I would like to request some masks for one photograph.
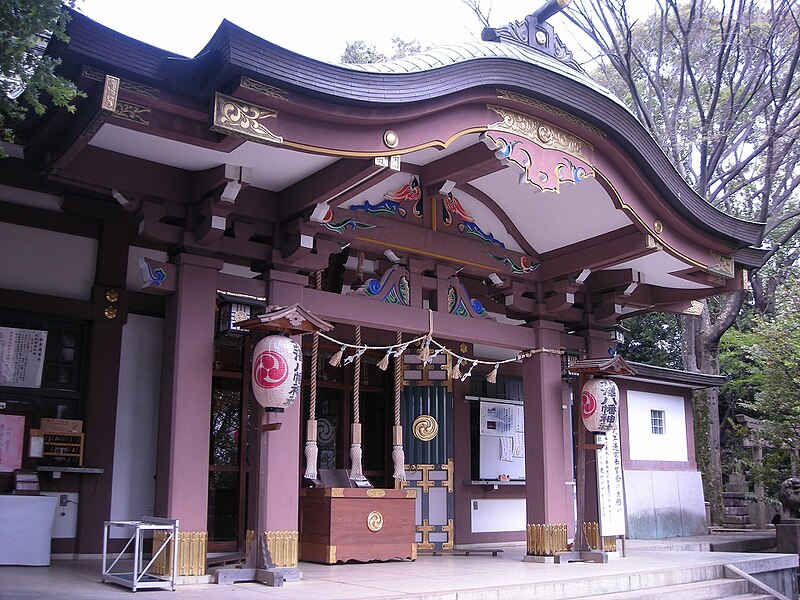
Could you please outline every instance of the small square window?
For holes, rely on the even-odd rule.
[[[661,410],[651,410],[651,428],[652,434],[659,435],[665,435],[665,411]]]

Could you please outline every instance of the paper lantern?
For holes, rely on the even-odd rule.
[[[615,426],[617,417],[619,392],[617,385],[609,379],[597,378],[587,381],[582,390],[581,397],[581,408],[583,423],[588,430],[594,432],[604,432],[612,430]]]
[[[266,408],[285,408],[291,405],[299,395],[301,387],[302,369],[302,356],[300,346],[290,338],[280,335],[269,335],[258,342],[254,350],[252,368],[252,389],[258,403]]]

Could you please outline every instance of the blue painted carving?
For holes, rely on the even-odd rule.
[[[494,245],[504,249],[505,247],[504,243],[496,239],[493,234],[484,232],[476,222],[474,218],[450,192],[442,198],[442,220],[445,225],[451,225],[454,221],[454,215],[458,217],[462,221],[456,226],[460,232],[480,240],[486,243]]]
[[[521,256],[517,265],[508,255],[497,255],[490,253],[488,253],[491,257],[509,268],[512,274],[527,274],[532,272],[539,268],[540,263],[533,263],[529,257],[525,256]]]
[[[367,280],[363,286],[354,292],[355,295],[362,295],[385,303],[410,306],[410,287],[406,269],[397,265],[393,265],[383,276],[380,280],[374,278]]]
[[[395,214],[405,219],[408,211],[402,206],[402,202],[409,201],[415,202],[414,211],[415,215],[420,216],[416,214],[418,209],[417,203],[422,199],[422,191],[417,178],[414,176],[410,182],[397,190],[385,194],[383,200],[376,204],[372,204],[368,201],[358,204],[350,205],[350,210],[360,210],[370,214]]]
[[[450,278],[450,285],[448,291],[448,312],[454,315],[473,318],[481,318],[495,320],[487,312],[479,300],[471,298],[464,285],[455,276]]]
[[[347,230],[366,229],[372,229],[378,226],[347,218],[337,222],[324,222],[320,225],[330,230],[342,234]]]

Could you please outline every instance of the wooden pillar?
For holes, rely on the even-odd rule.
[[[127,304],[125,294],[125,283],[128,247],[126,222],[120,221],[103,221],[98,244],[95,284],[92,290],[92,320],[89,347],[90,362],[85,413],[85,431],[90,432],[91,438],[86,447],[84,462],[86,466],[104,469],[103,475],[83,475],[80,484],[80,507],[75,551],[79,554],[95,554],[102,551],[103,525],[111,510],[115,428],[123,327],[127,319]]]
[[[266,535],[267,539],[284,539],[283,548],[269,548],[273,561],[279,562],[278,553],[282,555],[281,567],[296,567],[298,559],[299,505],[299,492],[301,476],[301,431],[303,435],[301,403],[300,398],[282,412],[265,412],[260,406],[261,415],[258,420],[263,424],[257,438],[259,446],[255,453],[259,456],[258,467],[258,488],[256,529],[259,535]],[[303,289],[309,283],[306,276],[276,271],[269,271],[268,295],[269,303],[282,306],[287,306],[295,303],[302,304]],[[299,336],[293,338],[302,348],[302,340]]]
[[[528,524],[546,524],[571,523],[573,519],[572,503],[571,468],[568,457],[571,441],[568,428],[564,427],[564,411],[569,411],[569,406],[562,403],[561,357],[558,353],[540,352],[523,360],[523,388],[525,400],[525,449],[527,520]],[[551,322],[539,321],[534,325],[537,348],[555,350],[560,349],[560,332],[563,326]]]
[[[259,495],[257,508],[258,514],[256,528],[259,535],[266,535],[268,539],[282,540],[281,548],[269,547],[272,560],[282,567],[295,567],[298,561],[299,493],[301,470],[300,450],[301,444],[301,403],[299,399],[281,412],[267,412],[259,406],[262,427],[258,438],[260,449],[259,455],[258,484]],[[302,341],[298,336],[295,340],[300,345]]]
[[[585,522],[599,522],[599,498],[597,486],[596,453],[592,451],[586,451],[585,477],[583,495],[585,501],[583,516]],[[616,350],[616,342],[610,340],[610,335],[608,331],[594,329],[585,331],[587,358],[612,358],[609,349]],[[594,434],[588,431],[582,423],[580,412],[576,412],[576,444],[593,444],[595,440]],[[581,390],[587,378],[581,377],[575,392],[575,401],[579,406]]]
[[[179,519],[181,532],[206,534],[207,525],[208,474],[213,352],[215,325],[217,271],[222,268],[222,260],[185,254],[178,256],[176,292],[167,300],[166,334],[164,356],[164,372],[159,427],[158,456],[156,491],[156,516]]]

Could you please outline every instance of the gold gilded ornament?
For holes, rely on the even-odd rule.
[[[429,415],[421,415],[415,419],[412,425],[412,431],[414,436],[421,441],[431,441],[437,436],[439,428],[438,424],[435,418]]]
[[[377,511],[371,511],[367,516],[366,522],[369,530],[375,532],[379,531],[383,526],[383,517],[381,513]]]

